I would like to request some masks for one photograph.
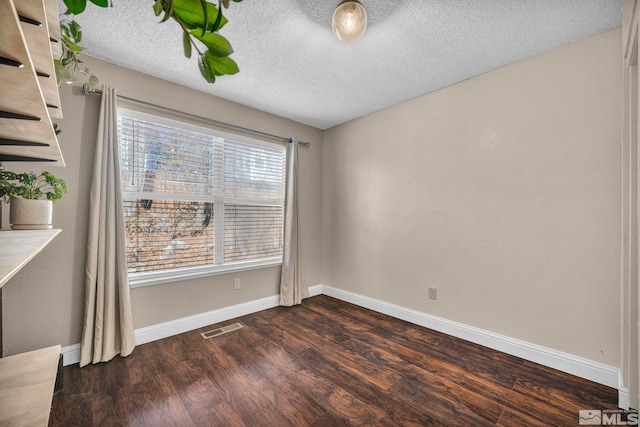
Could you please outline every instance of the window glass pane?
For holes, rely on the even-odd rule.
[[[267,201],[282,202],[284,198],[284,184],[285,162],[286,158],[281,147],[269,147],[253,145],[241,142],[225,140],[224,149],[224,192],[225,198],[232,198],[236,200],[247,200],[258,199]]]
[[[141,192],[159,194],[213,195],[214,149],[213,136],[121,116],[119,122],[121,169],[123,188],[124,192]]]
[[[126,227],[128,273],[141,273],[129,277],[153,280],[168,271],[192,267],[212,267],[196,270],[216,273],[241,266],[249,267],[276,262],[282,258],[282,242],[286,153],[285,146],[219,132],[208,128],[120,108],[119,113],[119,132],[120,160]],[[214,222],[214,211],[220,217]]]
[[[234,262],[282,256],[283,206],[229,205],[225,205],[225,216],[224,221],[225,233],[224,262]]]
[[[192,202],[169,200],[126,200],[124,204],[125,228],[127,243],[127,259],[129,273],[181,268],[192,266],[212,265],[214,260],[214,235],[213,204],[206,202]]]

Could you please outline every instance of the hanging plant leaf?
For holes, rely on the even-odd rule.
[[[71,21],[69,25],[69,32],[71,37],[74,41],[76,44],[80,42],[82,37],[82,30],[80,25],[75,21]]]
[[[211,51],[218,56],[228,56],[233,53],[233,49],[229,41],[224,37],[218,34],[214,33],[206,33],[203,35],[201,29],[196,29],[191,31],[191,34],[199,40]]]
[[[183,32],[183,45],[184,53],[185,57],[190,58],[191,58],[192,50],[192,43],[188,32]]]
[[[214,83],[215,81],[215,75],[213,71],[209,65],[204,59],[204,55],[199,55],[198,59],[198,63],[201,74],[208,83]]]
[[[201,0],[201,3],[203,15],[203,26],[201,27],[206,33],[206,30],[209,24],[208,18],[208,14],[206,13],[207,9],[207,1],[205,0]]]
[[[74,54],[78,54],[82,51],[82,47],[78,43],[80,42],[82,35],[82,30],[80,26],[77,22],[73,21],[62,21],[60,25],[61,36],[63,43],[63,51],[70,51],[74,53]]]
[[[204,28],[205,16],[202,9],[202,4],[200,0],[174,0],[174,13],[185,27],[189,29]],[[223,27],[228,21],[222,16],[218,25],[214,27],[214,24],[218,15],[218,8],[214,5],[206,1],[207,31],[217,31]]]
[[[207,50],[204,55],[204,61],[211,69],[215,75],[230,75],[235,74],[239,72],[239,68],[236,62],[232,59],[228,57],[223,57],[217,56],[213,53],[211,51]]]
[[[154,7],[153,5],[155,17],[156,16],[159,16],[162,12],[163,11],[163,7],[162,0],[155,0]]]
[[[234,52],[230,42],[216,32],[225,26],[228,21],[222,12],[222,8],[229,8],[230,0],[218,0],[218,5],[206,0],[154,0],[153,7],[155,16],[163,15],[161,23],[172,17],[183,29],[183,46],[184,54],[188,59],[192,56],[194,47],[198,52],[198,64],[200,72],[205,80],[210,83],[214,83],[216,76],[234,74],[239,72],[238,64],[228,56]],[[97,77],[91,74],[81,63],[77,56],[83,49],[80,45],[82,30],[79,24],[74,21],[65,23],[61,22],[63,52],[61,56],[54,60],[58,85],[61,81],[74,82],[76,71],[89,76],[89,85],[95,85],[98,81]],[[68,9],[66,14],[81,14],[86,8],[87,0],[63,0]],[[110,7],[110,0],[88,0],[93,4],[100,7]],[[204,53],[199,49],[200,44],[195,42],[191,37],[197,38],[207,49]],[[232,0],[237,4],[244,0]]]
[[[82,28],[76,21],[60,20],[61,39],[62,53],[59,58],[54,59],[54,66],[59,87],[63,81],[70,84],[76,81],[76,73],[79,72],[89,77],[90,84],[97,84],[97,78],[91,75],[89,71],[86,67],[81,67],[82,62],[78,56],[83,50],[79,43],[82,37]]]
[[[217,14],[216,18],[212,27],[212,32],[218,31],[219,28],[221,28],[221,26],[220,24],[223,18],[224,18],[222,12],[222,8],[219,7],[217,10]],[[203,26],[203,28],[206,28],[206,26]]]
[[[83,12],[85,10],[86,6],[86,0],[64,0],[64,2],[68,9],[66,13],[67,14],[79,14]]]
[[[90,75],[88,82],[88,85],[91,87],[93,87],[98,84],[99,80],[95,75]]]
[[[99,80],[95,75],[91,74],[90,70],[86,67],[83,68],[85,69],[80,69],[80,72],[85,75],[89,77],[88,80],[88,85],[91,87],[95,86],[99,81]],[[80,62],[82,61],[77,61]]]
[[[161,21],[162,22],[164,22],[171,18],[173,14],[174,2],[171,0],[172,1],[163,2],[164,4],[163,9],[165,10],[165,14]]]

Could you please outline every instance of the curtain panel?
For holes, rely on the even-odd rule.
[[[118,139],[117,95],[115,89],[105,86],[103,87],[90,197],[85,293],[85,313],[81,344],[80,367],[89,364],[109,361],[118,354],[126,356],[132,352],[135,346],[134,328],[126,261],[126,253],[118,149]]]
[[[302,264],[300,223],[298,201],[298,142],[294,138],[287,146],[286,182],[284,216],[284,236],[283,257],[280,292],[280,305],[287,306],[300,305],[303,299],[309,296],[308,289],[304,275]]]

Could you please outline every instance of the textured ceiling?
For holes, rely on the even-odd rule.
[[[220,32],[231,41],[235,51],[233,55],[241,70],[240,74],[220,77],[213,86],[205,83],[199,73],[195,57],[190,60],[183,56],[180,30],[172,20],[158,25],[150,0],[113,0],[114,7],[108,10],[89,5],[84,13],[76,18],[82,26],[86,54],[132,69],[322,129],[326,129],[350,120],[545,51],[620,25],[622,17],[622,0],[360,0],[368,11],[369,27],[363,38],[354,44],[344,44],[335,39],[331,30],[331,15],[339,0],[245,0],[241,3],[232,3],[226,14],[230,22]]]

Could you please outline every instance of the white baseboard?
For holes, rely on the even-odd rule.
[[[210,325],[231,319],[260,311],[278,306],[280,298],[279,295],[272,296],[239,304],[232,306],[219,309],[158,324],[141,328],[135,330],[136,345],[143,344]]]
[[[619,407],[629,409],[629,392],[623,385],[619,368],[491,332],[400,306],[325,285],[309,286],[309,296],[326,295],[406,321],[509,354],[617,389],[619,397]],[[243,303],[135,330],[136,344],[143,344],[217,323],[278,306],[279,302],[279,294],[268,297]],[[65,366],[78,363],[80,358],[80,343],[62,348]]]
[[[630,409],[630,397],[628,388],[624,386],[624,381],[622,376],[622,372],[623,371],[619,370],[618,377],[618,407],[625,409]]]
[[[278,306],[280,301],[280,295],[275,295],[215,310],[146,327],[140,328],[135,330],[136,344],[139,345],[196,329],[260,311]],[[322,294],[322,285],[317,285],[309,287],[310,297]]]
[[[63,356],[63,365],[66,366],[79,363],[80,359],[81,345],[79,344],[75,344],[64,347],[62,347],[61,352]]]
[[[629,404],[628,390],[620,387],[619,368],[527,342],[491,332],[400,306],[328,286],[322,285],[322,294],[369,309],[459,338],[515,356],[617,389],[619,393],[619,406],[628,410]]]
[[[135,331],[136,344],[139,345],[165,338],[213,324],[278,306],[279,304],[279,295],[275,295],[268,297],[214,310],[207,312],[137,329]],[[63,354],[64,366],[79,363],[80,357],[80,344],[75,344],[62,348],[61,353]],[[310,286],[309,291],[310,297],[322,294],[322,285]]]
[[[320,285],[311,286],[308,288],[309,292],[309,297],[320,295],[323,293],[323,285],[319,284]]]

